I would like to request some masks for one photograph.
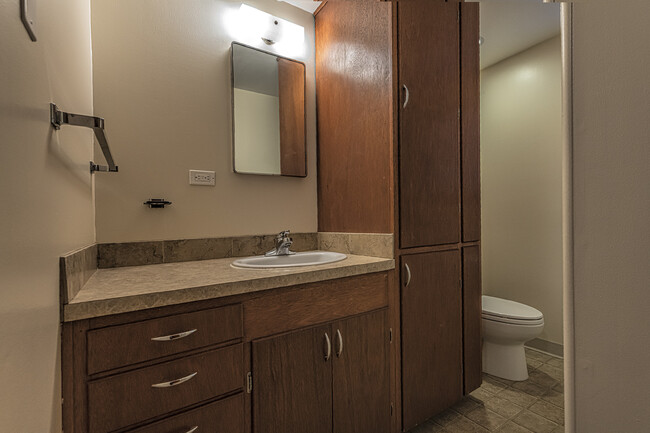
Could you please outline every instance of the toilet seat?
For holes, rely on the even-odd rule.
[[[538,326],[544,324],[544,318],[533,320],[526,320],[506,318],[484,314],[483,314],[481,319],[490,321],[523,326]]]
[[[483,319],[504,323],[520,325],[527,325],[531,326],[544,324],[543,315],[539,310],[524,304],[504,299],[483,295],[482,298],[482,315]]]

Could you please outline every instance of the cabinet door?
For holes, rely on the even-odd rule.
[[[462,313],[460,280],[461,276],[461,256],[458,250],[418,254],[402,256],[402,387],[403,391],[402,402],[404,431],[409,429],[452,405],[462,397]]]
[[[402,0],[398,2],[398,26],[399,78],[401,96],[399,157],[400,161],[400,244],[402,248],[453,243],[460,241],[460,155],[459,132],[460,87],[458,3],[423,0]]]
[[[461,132],[462,162],[462,202],[463,224],[463,242],[480,240],[480,95],[480,81],[479,40],[479,3],[461,3],[461,78],[461,111],[462,115]]]
[[[481,337],[482,317],[482,300],[480,258],[480,246],[463,247],[463,291],[464,349],[463,353],[464,359],[464,393],[468,394],[482,385],[482,341]]]
[[[334,340],[333,385],[334,433],[388,433],[390,425],[389,376],[389,359],[388,310],[384,309],[379,311],[355,317],[335,323],[333,329]]]
[[[253,380],[253,431],[257,433],[278,433],[299,432],[332,433],[332,386],[331,333],[330,326],[322,326],[252,342]],[[329,346],[330,356],[325,360]]]

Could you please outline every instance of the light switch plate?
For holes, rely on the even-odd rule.
[[[189,172],[189,181],[190,185],[215,186],[215,171],[191,170]]]
[[[20,0],[20,10],[21,20],[31,40],[35,42],[37,41],[36,33],[35,14],[36,4],[36,0]]]

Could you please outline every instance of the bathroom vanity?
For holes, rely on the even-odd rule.
[[[236,269],[231,266],[233,258],[97,270],[72,300],[65,304],[62,347],[64,431],[93,433],[122,432],[155,433],[224,432],[389,432],[393,404],[390,398],[389,352],[392,334],[388,319],[388,286],[395,260],[350,255],[346,260],[324,265],[285,269]]]

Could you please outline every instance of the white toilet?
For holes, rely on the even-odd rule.
[[[483,371],[491,375],[515,381],[522,381],[528,379],[528,373],[524,348],[524,343],[535,338],[541,334],[544,326],[543,314],[536,309],[527,305],[508,300],[484,295],[482,301],[483,347],[482,351]]]

